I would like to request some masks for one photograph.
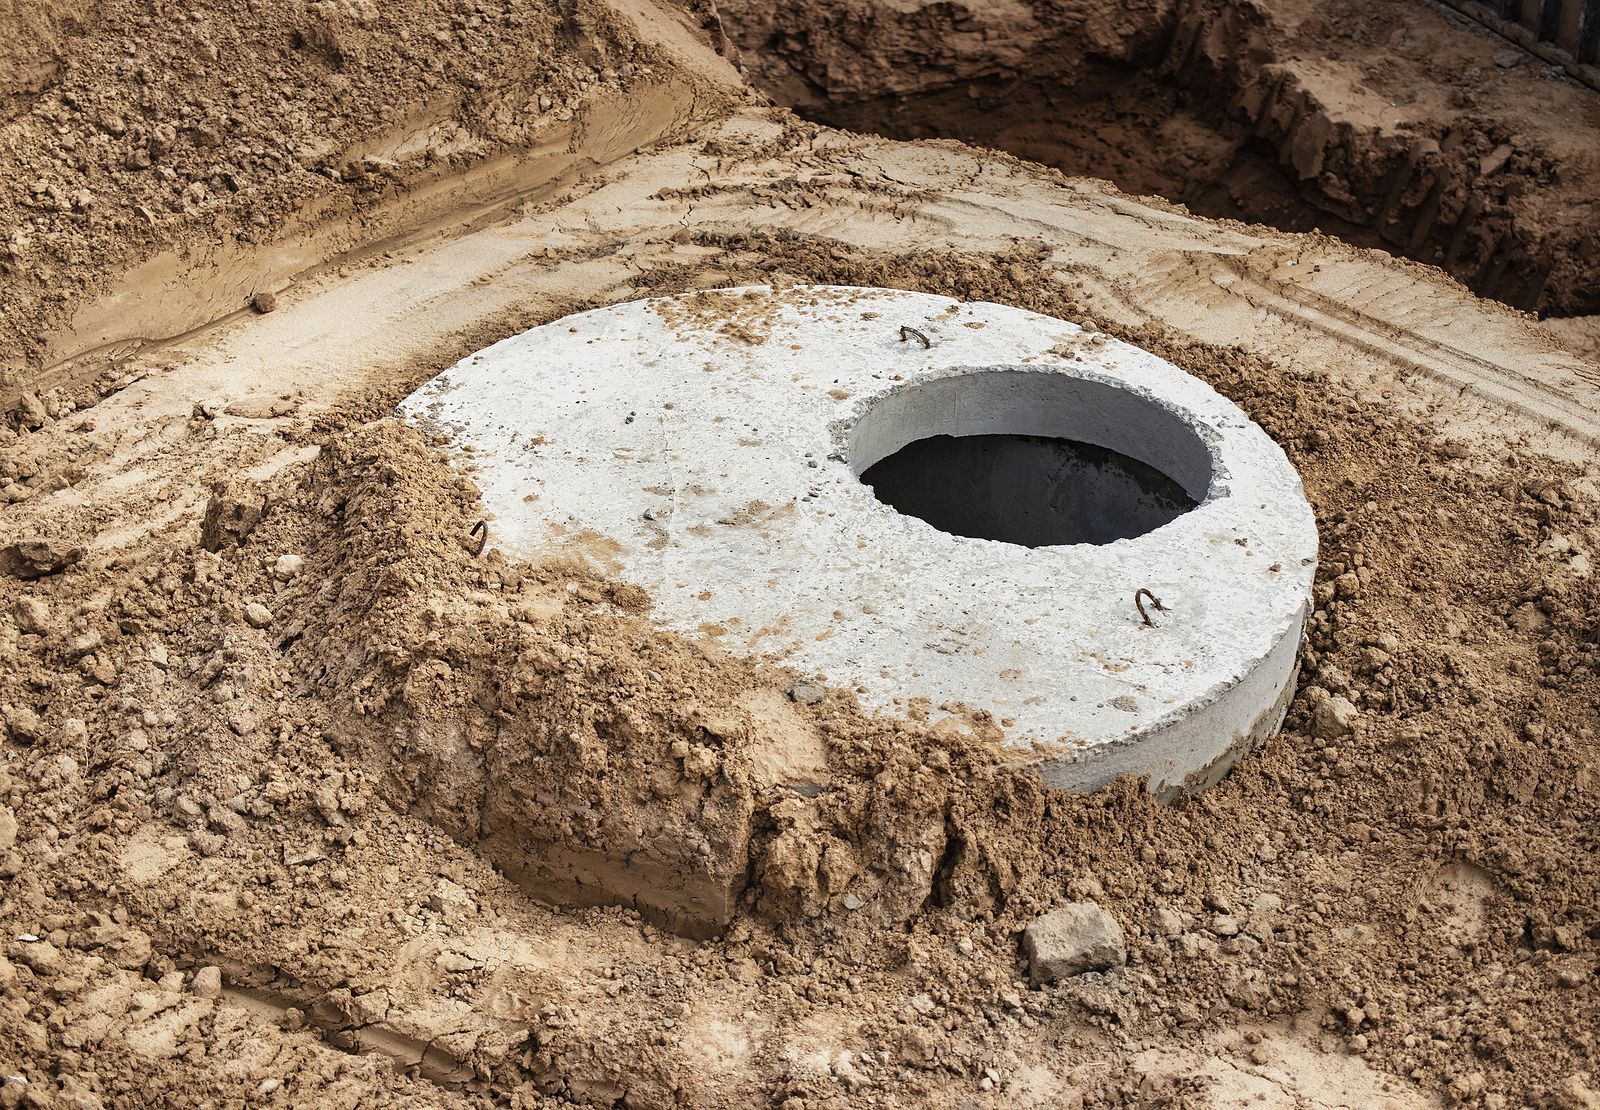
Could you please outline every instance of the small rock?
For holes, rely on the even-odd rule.
[[[1340,739],[1350,734],[1359,713],[1355,705],[1343,696],[1332,696],[1319,701],[1312,711],[1311,728],[1312,735],[1325,740]]]
[[[50,612],[47,604],[37,598],[23,597],[18,599],[13,608],[13,616],[20,630],[29,634],[43,634],[50,629]]]
[[[258,602],[251,602],[245,607],[244,618],[251,627],[259,629],[265,628],[270,625],[273,619],[273,614],[266,606]]]
[[[285,554],[278,557],[274,565],[273,572],[275,577],[283,581],[288,581],[298,576],[304,569],[304,558],[297,554]]]
[[[251,300],[251,305],[259,314],[266,314],[275,310],[278,304],[277,296],[272,291],[262,291],[256,293]]]
[[[0,710],[0,719],[3,719],[11,736],[20,741],[31,741],[39,738],[44,724],[35,712],[27,706],[10,706]]]
[[[1568,1076],[1559,1089],[1563,1100],[1559,1104],[1566,1110],[1600,1110],[1600,1091],[1590,1085],[1591,1076],[1587,1073],[1575,1073]]]
[[[240,485],[222,485],[215,488],[207,504],[202,522],[201,537],[202,546],[208,551],[219,551],[225,546],[238,546],[243,544],[255,527],[264,518],[269,506],[268,497],[259,490]]]
[[[86,631],[66,638],[63,642],[62,646],[65,652],[75,658],[80,658],[93,652],[101,646],[103,638],[98,631],[91,629]]]
[[[191,990],[197,997],[213,999],[220,997],[222,989],[222,980],[220,969],[212,964],[199,969],[195,974],[191,984]]]
[[[1353,684],[1349,675],[1341,668],[1333,664],[1325,662],[1317,670],[1317,678],[1320,684],[1331,692],[1337,693],[1349,690]]]
[[[0,805],[0,851],[8,850],[16,843],[18,828],[17,822],[13,811],[9,806]]]
[[[282,849],[282,858],[285,865],[291,867],[308,865],[327,859],[326,855],[314,847],[302,846],[298,848],[285,844]]]
[[[345,823],[341,811],[341,807],[336,790],[331,786],[326,785],[316,790],[313,794],[313,803],[319,814],[328,825],[335,827],[341,826]]]
[[[789,699],[803,704],[812,705],[816,704],[823,700],[825,693],[824,687],[816,683],[804,682],[793,685],[788,692]]]
[[[196,829],[189,834],[189,841],[192,847],[201,855],[208,858],[215,857],[222,851],[226,844],[225,838],[202,829]]]
[[[206,818],[210,825],[218,832],[225,835],[237,837],[244,835],[249,827],[241,816],[221,806],[213,805],[206,809]]]
[[[1023,931],[1023,948],[1030,965],[1030,976],[1035,985],[1047,983],[1093,971],[1103,971],[1122,966],[1127,960],[1122,929],[1115,919],[1097,904],[1090,902],[1069,903],[1038,918]]]
[[[0,573],[24,579],[34,579],[57,573],[79,562],[83,555],[83,547],[52,540],[31,539],[14,542],[0,548]]]
[[[1479,166],[1479,177],[1488,177],[1504,167],[1513,152],[1513,148],[1507,144],[1500,144],[1492,151],[1480,159]]]
[[[1184,931],[1183,920],[1178,913],[1170,909],[1163,907],[1155,910],[1152,915],[1151,926],[1159,935],[1170,937],[1176,936]]]
[[[17,953],[17,959],[41,976],[53,975],[59,972],[64,965],[60,950],[49,941],[37,940],[23,946]]]
[[[1558,968],[1556,975],[1556,982],[1561,987],[1569,989],[1580,987],[1592,978],[1593,972],[1591,968],[1581,964],[1569,964]]]
[[[32,430],[36,430],[43,427],[49,418],[47,410],[38,394],[30,391],[22,394],[12,412],[20,426]]]
[[[1496,53],[1493,59],[1495,65],[1500,68],[1513,68],[1519,65],[1523,60],[1523,55],[1517,52],[1508,50]]]

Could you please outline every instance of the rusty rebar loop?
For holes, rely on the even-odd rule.
[[[899,341],[905,342],[914,337],[921,342],[924,349],[931,349],[931,342],[925,334],[917,329],[903,325],[899,329]]]
[[[470,553],[475,557],[481,556],[486,547],[488,538],[488,526],[486,520],[480,519],[473,525],[468,534],[468,540],[476,538],[478,540],[476,548]]]
[[[1141,588],[1134,594],[1134,602],[1144,625],[1150,627],[1156,627],[1144,607],[1143,598],[1149,598],[1153,609],[1159,612],[1168,611],[1168,607],[1147,588]]]

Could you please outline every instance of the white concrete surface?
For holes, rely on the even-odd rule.
[[[1291,691],[1315,566],[1317,532],[1298,477],[1279,448],[1236,407],[1203,383],[1149,353],[1059,320],[1004,306],[889,290],[805,287],[722,291],[625,304],[575,315],[500,342],[450,368],[403,403],[402,411],[473,449],[495,545],[524,558],[578,553],[651,592],[660,624],[854,688],[866,704],[897,711],[954,704],[990,712],[1004,726],[1010,758],[1035,764],[1051,786],[1091,790],[1124,773],[1146,775],[1159,794],[1208,786],[1242,753],[1278,728]],[[1163,470],[1201,504],[1146,535],[1101,546],[1026,547],[949,535],[880,503],[856,475],[913,439],[998,432],[1061,436],[1115,449]],[[1145,627],[1133,603],[1142,586],[1169,606]],[[926,334],[932,346],[899,338],[902,324]]]

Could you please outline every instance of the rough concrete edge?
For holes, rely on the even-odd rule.
[[[1310,606],[1306,606],[1256,668],[1214,691],[1202,702],[1192,702],[1164,718],[1167,723],[1138,735],[1083,749],[1065,748],[1045,756],[1006,761],[1009,766],[1037,771],[1047,787],[1074,792],[1092,792],[1125,775],[1147,774],[1147,788],[1165,803],[1209,788],[1219,782],[1238,761],[1278,733],[1297,688],[1300,655]],[[1264,688],[1275,693],[1266,709],[1226,732],[1211,731],[1235,701],[1260,705],[1264,699],[1257,692]],[[1169,770],[1143,772],[1126,764],[1135,750],[1145,765],[1160,760]],[[1200,758],[1183,758],[1182,753],[1198,754]]]

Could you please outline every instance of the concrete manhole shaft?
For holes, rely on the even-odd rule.
[[[799,287],[716,291],[624,304],[571,316],[496,344],[449,369],[404,402],[401,410],[473,448],[496,543],[521,556],[581,553],[652,592],[660,624],[820,675],[886,710],[955,703],[991,712],[1004,729],[1010,754],[1062,789],[1093,789],[1124,773],[1147,775],[1157,793],[1204,787],[1279,725],[1291,691],[1317,556],[1314,518],[1292,466],[1264,432],[1212,388],[1149,353],[1059,320],[1015,308],[891,290]]]
[[[977,370],[927,378],[892,389],[870,403],[844,439],[849,463],[884,503],[955,535],[1037,547],[1109,542],[1150,532],[1203,502],[1211,485],[1212,460],[1206,443],[1182,415],[1141,394],[1092,377],[1022,368]]]

